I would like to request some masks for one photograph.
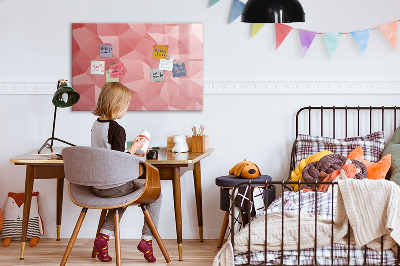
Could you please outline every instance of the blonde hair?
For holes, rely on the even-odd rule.
[[[131,90],[124,85],[118,82],[109,82],[104,84],[101,91],[98,99],[96,108],[93,114],[97,116],[102,116],[110,120],[114,120],[118,118],[119,113],[129,104],[132,98],[132,94]]]

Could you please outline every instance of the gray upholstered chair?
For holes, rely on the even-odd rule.
[[[69,192],[70,198],[74,204],[83,208],[71,237],[62,260],[61,265],[65,265],[69,256],[88,209],[102,209],[96,236],[97,237],[106,217],[107,210],[136,204],[140,206],[156,240],[168,264],[171,261],[163,243],[151,217],[144,204],[154,202],[159,197],[161,190],[160,178],[158,170],[154,167],[144,162],[141,158],[122,152],[92,147],[80,147],[70,147],[62,149],[62,154],[64,162],[65,179],[69,181]],[[114,198],[103,198],[95,196],[91,190],[91,186],[116,185],[132,180],[132,176],[139,176],[146,178],[138,181],[146,182],[144,187],[126,196]],[[117,209],[114,217],[115,239],[116,265],[121,265],[121,260],[119,217]],[[96,251],[94,247],[91,257],[95,257]],[[139,169],[137,163],[140,162]]]

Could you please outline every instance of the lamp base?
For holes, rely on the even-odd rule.
[[[52,149],[53,141],[56,140],[63,143],[67,144],[71,146],[76,146],[76,145],[60,139],[58,138],[50,137],[52,138],[48,138],[38,151],[38,154],[40,154],[42,150],[46,147],[46,148],[50,148],[51,152],[53,152],[53,147]],[[51,141],[51,144],[48,143]]]

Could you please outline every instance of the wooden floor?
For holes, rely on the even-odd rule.
[[[156,242],[154,241],[153,246],[157,260],[155,264],[150,264],[143,258],[143,254],[136,249],[136,247],[140,240],[121,240],[122,254],[122,265],[167,265],[171,266],[176,265],[212,265],[213,259],[219,250],[216,248],[217,244],[217,240],[204,240],[204,242],[199,242],[199,240],[183,240],[183,261],[178,261],[178,252],[176,240],[163,240],[172,261],[169,265],[166,263]],[[9,247],[4,247],[0,246],[0,265],[59,265],[68,243],[69,239],[63,239],[60,241],[55,241],[55,239],[40,239],[37,246],[33,247],[26,246],[25,257],[24,261],[19,259],[20,249],[20,242],[12,241]],[[96,259],[91,258],[91,253],[93,245],[93,240],[89,239],[77,239],[68,261],[67,265],[115,265],[114,259],[114,246],[113,239],[111,239],[109,248],[110,254],[113,258],[113,263],[103,263]]]

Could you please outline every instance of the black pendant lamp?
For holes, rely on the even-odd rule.
[[[242,22],[253,23],[282,23],[301,22],[305,22],[305,14],[303,8],[301,4],[298,0],[249,0],[245,5],[243,10],[242,17]]]

